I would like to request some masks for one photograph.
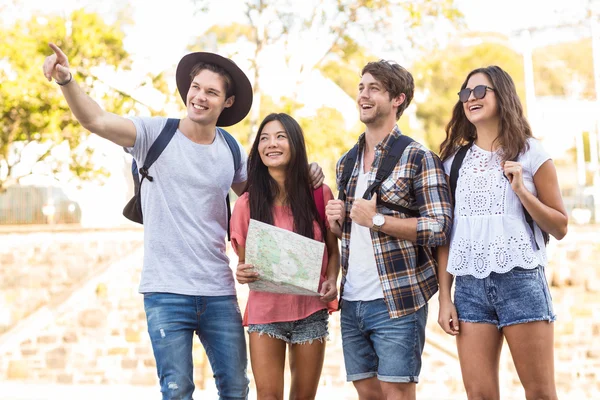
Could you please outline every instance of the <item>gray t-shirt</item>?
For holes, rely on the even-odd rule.
[[[240,144],[241,164],[238,170],[234,171],[233,156],[223,136],[218,132],[212,145],[195,144],[178,129],[173,138],[149,171],[154,181],[144,180],[141,193],[144,222],[144,263],[139,289],[140,293],[163,292],[187,295],[201,295],[214,296],[235,294],[234,280],[226,252],[225,240],[227,225],[227,215],[225,198],[232,184],[245,181],[247,177],[247,156]],[[126,150],[136,159],[138,167],[142,166],[149,148],[159,135],[167,120],[162,117],[132,117],[137,133],[135,146]]]

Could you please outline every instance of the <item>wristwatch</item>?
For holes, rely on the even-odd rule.
[[[372,221],[373,224],[372,229],[376,231],[379,231],[385,222],[385,218],[383,214],[379,213],[377,213],[373,216]]]

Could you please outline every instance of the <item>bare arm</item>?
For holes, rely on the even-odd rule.
[[[252,265],[245,264],[245,247],[237,244],[236,250],[239,258],[236,273],[236,277],[237,281],[241,284],[246,284],[255,281],[259,279],[258,274],[254,269]]]
[[[239,196],[241,196],[243,193],[244,188],[246,187],[247,181],[242,181],[244,182],[232,183],[231,189]]]
[[[326,243],[328,254],[327,279],[332,279],[336,282],[339,274],[340,266],[340,256],[338,244],[338,240],[336,236],[331,230],[327,230],[326,235]]]
[[[417,242],[417,218],[401,218],[390,216],[385,216],[385,222],[380,231],[386,234],[400,239],[407,240],[413,242]]]
[[[321,301],[328,302],[333,300],[338,296],[337,283],[340,267],[340,257],[338,244],[338,240],[335,234],[328,229],[326,233],[325,241],[328,253],[327,276],[326,280],[323,284],[321,290]]]
[[[560,240],[566,235],[568,228],[568,215],[564,206],[558,183],[558,180],[555,167],[552,160],[548,160],[539,167],[533,178],[537,193],[537,197],[530,192],[523,184],[522,175],[522,168],[520,163],[507,161],[504,166],[504,170],[510,181],[513,189],[528,212],[541,229]]]
[[[439,295],[440,299],[451,299],[451,290],[453,282],[453,275],[447,272],[447,267],[449,252],[449,245],[445,245],[437,247],[437,270],[439,285]]]
[[[346,211],[345,210],[345,203],[341,200],[337,200],[333,199],[329,200],[326,206],[326,215],[330,228],[331,232],[340,240],[342,236],[342,229],[341,225],[344,220]]]
[[[447,272],[447,267],[449,251],[449,245],[444,245],[437,248],[437,273],[439,284],[439,301],[440,305],[438,319],[438,323],[447,334],[456,335],[459,333],[459,323],[456,309],[451,298],[451,290],[453,282],[453,276]]]
[[[68,59],[61,49],[52,43],[50,46],[55,53],[46,58],[43,67],[45,77],[50,81],[54,78],[56,82],[67,83],[60,86],[62,92],[72,112],[84,128],[123,147],[131,147],[135,144],[136,136],[136,129],[134,123],[127,119],[104,110],[89,96],[84,92],[74,79],[69,69]]]

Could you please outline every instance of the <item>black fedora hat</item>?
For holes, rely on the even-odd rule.
[[[253,99],[253,93],[251,84],[249,80],[242,70],[231,60],[216,54],[207,52],[196,52],[185,55],[180,61],[177,67],[176,74],[176,81],[179,92],[185,105],[187,106],[186,98],[191,84],[192,79],[190,75],[193,68],[196,64],[201,63],[213,64],[222,68],[229,73],[233,81],[235,100],[232,106],[223,110],[217,122],[217,126],[228,126],[233,125],[244,119],[250,110]]]

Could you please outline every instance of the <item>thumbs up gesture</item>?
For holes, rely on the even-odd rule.
[[[374,193],[371,199],[367,200],[360,198],[355,199],[350,212],[350,216],[353,221],[359,225],[369,228],[373,227],[373,218],[376,214],[377,194],[378,193]]]

